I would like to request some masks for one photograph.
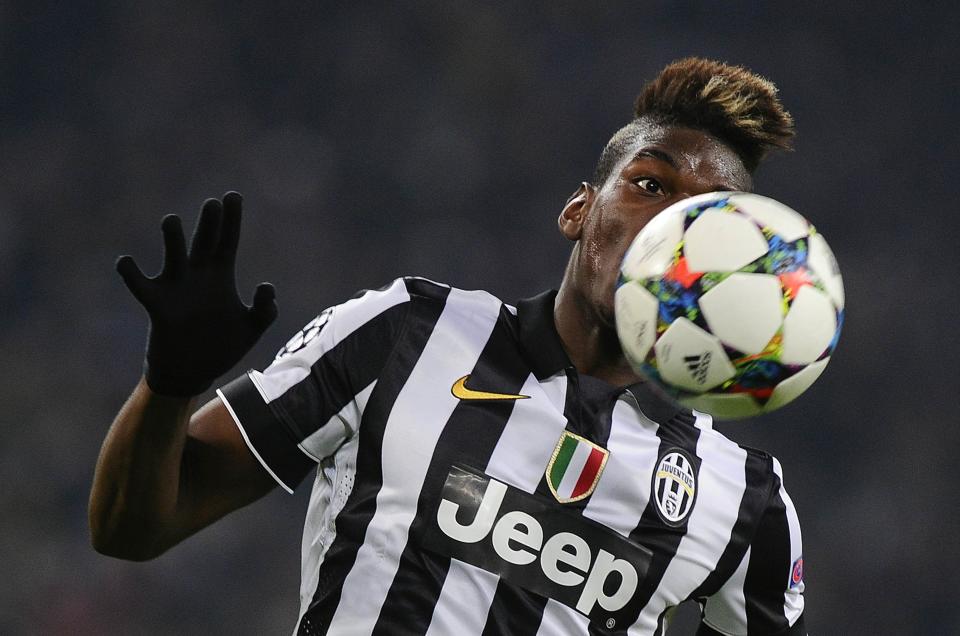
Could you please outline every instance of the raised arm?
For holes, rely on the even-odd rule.
[[[90,499],[89,516],[93,546],[100,552],[121,558],[140,560],[152,558],[218,518],[261,497],[276,485],[249,451],[223,403],[217,398],[192,415],[196,397],[245,355],[277,315],[272,285],[258,285],[252,307],[246,306],[238,295],[234,274],[242,205],[240,194],[228,193],[222,201],[211,199],[204,203],[188,254],[179,218],[173,214],[163,219],[164,261],[162,272],[154,278],[145,277],[130,256],[120,257],[116,267],[130,290],[151,316],[144,377],[115,419],[105,439],[96,467]]]

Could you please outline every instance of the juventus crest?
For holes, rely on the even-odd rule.
[[[661,519],[670,526],[678,526],[684,523],[692,510],[695,502],[697,483],[696,466],[690,455],[684,450],[677,448],[671,448],[662,455],[658,461],[654,474],[651,495]]]

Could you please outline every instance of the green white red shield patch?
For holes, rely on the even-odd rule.
[[[591,495],[596,487],[609,455],[609,451],[580,436],[565,430],[559,440],[546,469],[546,480],[551,491],[559,503],[569,503],[581,500]]]

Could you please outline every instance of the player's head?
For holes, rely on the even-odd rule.
[[[614,134],[603,150],[595,168],[593,184],[599,188],[636,144],[648,124],[675,125],[700,130],[711,135],[731,148],[737,155],[748,173],[753,173],[766,155],[774,148],[789,149],[794,135],[793,120],[777,97],[777,89],[773,83],[743,67],[727,65],[716,61],[692,57],[676,61],[666,66],[656,78],[645,85],[635,102],[634,119]]]
[[[563,287],[596,312],[601,320],[613,326],[613,293],[620,261],[633,236],[657,213],[678,200],[701,193],[718,190],[752,190],[752,174],[764,157],[774,148],[789,148],[794,133],[792,118],[779,101],[774,84],[744,68],[698,58],[687,58],[669,64],[656,78],[645,85],[637,99],[634,118],[611,137],[600,156],[592,182],[583,182],[564,207],[558,222],[564,237],[576,242],[564,278]]]

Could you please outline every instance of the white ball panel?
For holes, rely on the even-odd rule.
[[[665,381],[675,386],[691,392],[698,393],[711,389],[734,376],[735,370],[726,355],[719,339],[703,330],[688,319],[681,317],[675,320],[654,345],[658,370]]]
[[[830,358],[826,358],[809,365],[797,373],[778,384],[774,389],[769,400],[764,407],[763,411],[770,411],[778,408],[790,402],[808,389],[822,373]]]
[[[766,253],[769,248],[765,237],[752,219],[737,212],[714,210],[706,210],[689,226],[684,237],[684,252],[689,270],[698,272],[719,271],[734,271],[748,264]]]
[[[615,294],[615,319],[618,336],[625,353],[634,366],[644,361],[656,338],[658,303],[657,298],[638,283],[628,282],[618,288]]]
[[[708,203],[712,203],[723,200],[728,199],[731,195],[744,193],[733,191],[714,191],[692,196],[675,203],[666,209],[676,208],[684,210],[684,214],[688,210],[694,207],[698,207]]]
[[[739,419],[760,414],[763,410],[751,395],[743,393],[734,394],[708,394],[680,397],[679,402],[685,406],[709,414],[715,418],[722,419]]]
[[[808,263],[811,269],[823,283],[825,288],[838,309],[843,309],[845,300],[843,284],[838,264],[824,237],[818,233],[810,237],[809,246]]]
[[[621,269],[626,278],[633,280],[658,277],[664,274],[673,263],[674,254],[683,236],[684,210],[679,208],[668,208],[651,219],[638,234],[626,252]]]
[[[765,274],[734,273],[700,297],[699,304],[712,333],[727,345],[748,354],[754,354],[762,351],[778,331],[782,323],[782,293],[779,279],[775,275]]]
[[[809,364],[821,356],[834,337],[837,328],[836,313],[833,303],[825,294],[810,285],[801,287],[784,320],[783,329],[783,348],[780,361],[786,364]]]
[[[791,208],[773,199],[755,194],[744,193],[729,197],[731,202],[740,210],[774,232],[786,241],[794,241],[805,236],[809,233],[809,224],[804,217]]]

